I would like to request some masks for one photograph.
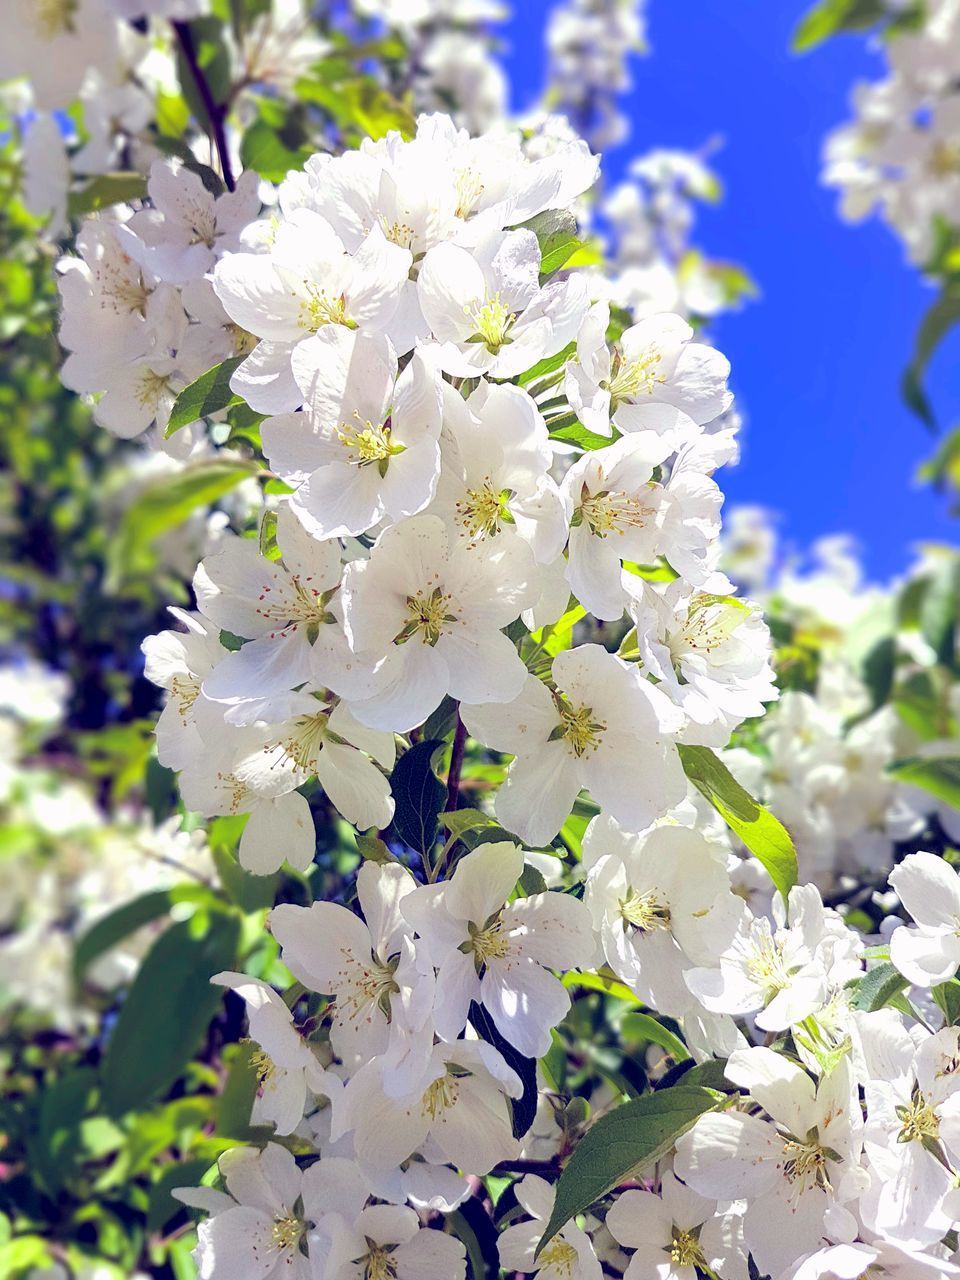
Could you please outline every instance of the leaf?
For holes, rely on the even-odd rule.
[[[260,473],[255,463],[237,459],[212,459],[188,465],[174,477],[163,476],[145,486],[124,513],[112,552],[112,572],[117,577],[129,572],[157,538],[180,525],[198,508],[212,504],[244,480]]]
[[[312,149],[303,144],[293,144],[293,138],[262,119],[257,121],[244,132],[240,149],[241,160],[245,169],[252,169],[269,181],[281,183],[289,171],[302,168]]]
[[[960,810],[960,756],[942,756],[929,758],[913,757],[894,762],[887,771],[895,780],[922,789],[953,808]]]
[[[648,1042],[659,1045],[678,1063],[689,1058],[689,1050],[685,1044],[651,1015],[637,1011],[626,1014],[620,1025],[620,1033],[623,1038]]]
[[[631,1175],[647,1167],[672,1149],[677,1139],[693,1125],[699,1116],[715,1108],[720,1100],[715,1093],[701,1087],[678,1085],[625,1103],[597,1120],[586,1132],[574,1151],[559,1180],[552,1214],[537,1249],[538,1254],[565,1224]]]
[[[933,997],[937,1004],[943,1012],[948,1025],[955,1026],[960,1020],[960,981],[954,978],[937,985],[932,990]]]
[[[72,219],[120,203],[144,198],[147,190],[146,180],[142,175],[132,172],[117,172],[96,177],[79,189],[71,193],[68,199],[68,213]]]
[[[570,210],[545,210],[521,225],[521,229],[532,231],[536,236],[541,252],[540,282],[563,266],[584,245],[577,234],[577,222]]]
[[[245,357],[237,357],[224,361],[210,369],[181,391],[175,401],[165,433],[165,438],[169,438],[179,430],[201,418],[209,416],[225,408],[242,403],[241,398],[233,393],[229,384],[232,376]]]
[[[549,434],[551,439],[573,444],[586,451],[591,451],[607,447],[613,443],[619,438],[619,434],[615,432],[609,437],[601,435],[590,430],[576,420],[550,430]]]
[[[80,977],[93,962],[110,949],[145,925],[160,918],[169,912],[176,902],[210,900],[210,890],[203,886],[185,884],[147,893],[125,903],[101,918],[79,938],[74,953],[73,964],[75,976]]]
[[[252,873],[243,868],[233,852],[222,845],[218,846],[212,845],[212,854],[221,884],[230,900],[247,915],[273,906],[281,877],[279,873],[260,875]]]
[[[226,43],[224,26],[217,17],[209,16],[177,24],[178,30],[182,32],[181,42],[177,43],[176,54],[177,73],[183,95],[196,119],[206,128],[210,127],[209,113],[199,89],[196,78],[184,53],[183,43],[190,42],[198,66],[214,103],[222,107],[230,94],[232,73],[230,53]]]
[[[936,418],[923,384],[929,363],[942,340],[960,319],[960,290],[954,284],[946,286],[940,295],[923,316],[915,341],[913,357],[902,378],[901,389],[904,400],[908,406],[931,430],[936,427]]]
[[[798,871],[796,851],[788,832],[773,814],[759,803],[739,784],[713,751],[706,747],[681,745],[679,749],[682,765],[687,776],[766,869],[785,901],[798,878]]]
[[[109,1040],[102,1066],[102,1091],[107,1114],[115,1118],[158,1097],[177,1079],[198,1047],[221,1000],[223,991],[210,985],[210,978],[221,970],[235,967],[241,927],[236,915],[199,912],[192,919],[171,925],[150,948],[130,989]]]
[[[452,735],[456,726],[458,715],[458,703],[446,694],[438,707],[434,710],[424,723],[421,732],[422,739],[443,740]]]
[[[889,15],[889,9],[883,0],[822,0],[803,17],[794,32],[791,46],[794,52],[807,52],[838,32],[868,29],[881,21]]]
[[[475,1001],[470,1004],[469,1021],[482,1040],[496,1048],[519,1077],[523,1085],[523,1092],[520,1098],[511,1098],[513,1137],[520,1139],[528,1132],[535,1118],[538,1096],[536,1059],[522,1055],[500,1034],[487,1010]]]
[[[165,1165],[150,1187],[146,1226],[148,1232],[159,1231],[179,1212],[184,1209],[184,1205],[172,1197],[171,1191],[176,1188],[197,1186],[210,1165],[210,1161],[205,1158],[195,1158],[186,1161]]]
[[[907,980],[890,962],[884,962],[867,971],[857,982],[851,1005],[856,1009],[867,1012],[873,1012],[882,1008],[903,991],[907,985]]]
[[[358,850],[362,858],[382,865],[398,861],[397,860],[384,841],[378,837],[367,834],[357,833],[355,838]]]
[[[391,788],[396,806],[393,824],[400,837],[413,849],[426,856],[436,841],[439,825],[439,815],[446,800],[447,789],[433,771],[432,760],[442,742],[431,739],[418,743],[403,754],[397,762],[391,776]]]
[[[495,820],[486,814],[476,809],[467,808],[444,812],[439,815],[440,820],[450,835],[460,837],[467,832],[489,828],[501,829]]]

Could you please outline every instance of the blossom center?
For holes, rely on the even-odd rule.
[[[337,435],[341,443],[353,455],[349,461],[362,468],[366,466],[377,465],[382,475],[385,474],[390,458],[403,452],[406,447],[392,441],[392,423],[389,415],[382,424],[376,424],[369,420],[361,420],[358,413],[354,413],[359,426],[342,423]]]
[[[505,958],[510,948],[509,938],[504,934],[502,921],[498,912],[481,926],[469,921],[468,928],[469,939],[461,946],[465,953],[472,954],[478,973],[482,970],[488,960]]]
[[[754,943],[751,951],[746,960],[746,968],[748,975],[763,992],[765,1000],[770,1000],[789,985],[789,976],[783,958],[782,949],[770,935],[761,935]]]
[[[294,721],[293,730],[279,742],[283,749],[282,760],[288,760],[299,770],[310,773],[315,772],[317,763],[326,735],[328,717],[326,711],[299,717]],[[268,743],[263,750],[268,753],[274,749],[272,744]]]
[[[443,593],[441,587],[436,587],[428,594],[424,589],[407,598],[407,621],[394,642],[399,644],[418,636],[422,643],[432,646],[436,645],[448,624],[459,621],[457,614],[450,611],[452,596]]]
[[[635,359],[627,360],[618,348],[613,355],[610,381],[608,387],[611,399],[611,406],[615,408],[618,404],[632,399],[642,394],[651,395],[657,383],[665,382],[665,377],[656,370],[662,359],[662,353],[655,349],[650,349]]]
[[[269,1083],[276,1072],[276,1065],[267,1053],[262,1048],[258,1047],[250,1053],[250,1065],[258,1080],[258,1087]]]
[[[136,379],[134,395],[138,402],[145,407],[157,405],[170,386],[167,374],[159,374],[148,368],[144,368],[139,374]]]
[[[784,1139],[784,1176],[792,1183],[798,1183],[801,1192],[812,1186],[816,1186],[826,1190],[830,1188],[827,1165],[827,1153],[816,1139],[808,1137],[804,1142],[793,1138]]]
[[[506,515],[505,506],[509,494],[508,490],[496,490],[488,477],[479,487],[466,490],[465,499],[458,501],[455,505],[459,521],[472,538],[477,540],[495,536],[499,533],[502,521]]]
[[[579,508],[574,518],[574,524],[586,523],[593,535],[603,538],[609,533],[624,534],[628,528],[643,528],[650,517],[655,514],[655,507],[644,504],[640,497],[614,491],[602,491],[591,495],[584,489]]]
[[[483,344],[490,353],[496,355],[504,345],[514,340],[507,336],[517,319],[516,314],[503,304],[498,291],[485,300],[483,304],[474,307],[466,306],[465,311],[472,321],[474,328],[474,335],[466,341]]]
[[[334,297],[330,296],[313,281],[304,281],[305,300],[301,302],[299,321],[300,327],[312,332],[316,332],[325,325],[336,324],[352,328],[356,327],[355,323],[346,318],[346,300],[343,294]]]
[[[265,583],[259,596],[256,612],[266,621],[279,624],[281,629],[271,634],[271,638],[286,634],[286,628],[305,624],[309,628],[336,621],[334,616],[326,607],[338,588],[323,592],[309,584],[313,581],[312,574],[305,577],[295,573],[289,576],[290,592],[285,592],[275,599],[269,598],[273,590],[272,584]]]
[[[366,1255],[356,1261],[363,1267],[360,1280],[396,1280],[398,1272],[398,1265],[391,1246],[387,1245],[377,1245],[368,1239],[367,1243],[369,1247]]]
[[[390,1017],[390,998],[400,990],[395,980],[397,961],[384,963],[371,953],[370,964],[351,965],[347,971],[347,980],[337,994],[337,1006],[342,1017],[356,1021],[372,1006],[377,1006],[386,1018]]]
[[[78,0],[34,0],[33,19],[35,30],[42,39],[52,39],[61,34],[73,34],[76,30],[75,22],[78,6]]]
[[[457,201],[455,216],[462,219],[467,218],[473,210],[484,190],[484,184],[477,173],[468,167],[457,171],[455,182]]]
[[[659,929],[669,929],[671,921],[670,906],[652,890],[640,893],[629,887],[626,897],[619,900],[618,907],[625,928],[630,924],[641,932],[649,932]]]
[[[690,652],[708,654],[721,647],[744,621],[749,609],[742,601],[729,597],[722,597],[700,593],[692,599],[684,626],[668,638],[668,645],[675,664]]]
[[[919,1091],[916,1091],[908,1105],[897,1107],[896,1114],[902,1125],[897,1141],[903,1143],[914,1141],[924,1142],[939,1141],[939,1120],[932,1106]]]
[[[459,1096],[459,1082],[449,1071],[430,1084],[422,1096],[421,1101],[421,1115],[434,1121],[455,1105]]]
[[[674,1226],[672,1232],[672,1240],[668,1251],[672,1262],[679,1266],[706,1267],[706,1261],[696,1233],[691,1230],[687,1230]]]
[[[271,1239],[275,1248],[284,1251],[291,1250],[297,1246],[304,1233],[305,1225],[302,1220],[292,1216],[288,1216],[274,1221],[271,1228]]]
[[[551,735],[551,740],[562,739],[575,757],[580,758],[595,751],[601,742],[602,736],[607,726],[604,722],[594,719],[592,708],[585,706],[575,706],[559,695],[554,695],[560,722]]]
[[[928,170],[933,175],[939,177],[948,177],[960,174],[960,143],[946,141],[941,139],[936,142],[931,149],[927,163]]]
[[[556,1273],[561,1276],[572,1277],[578,1258],[575,1248],[565,1240],[554,1238],[541,1253],[538,1261],[541,1269],[553,1267]]]
[[[200,681],[190,673],[174,676],[170,686],[170,697],[174,702],[181,720],[186,724],[190,712],[195,703],[200,692]]]

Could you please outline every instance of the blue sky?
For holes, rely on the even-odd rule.
[[[732,360],[734,388],[746,420],[741,464],[720,477],[729,503],[757,503],[780,510],[783,539],[800,549],[822,534],[849,530],[858,540],[869,575],[884,580],[908,567],[911,546],[925,540],[957,541],[960,521],[948,517],[943,498],[912,480],[916,466],[932,449],[927,429],[901,403],[898,384],[921,316],[934,295],[903,258],[899,242],[879,221],[848,227],[837,218],[835,195],[819,183],[820,151],[824,133],[847,117],[847,97],[854,80],[877,74],[881,61],[859,37],[842,37],[801,58],[789,54],[790,31],[807,5],[803,0],[648,0],[651,55],[634,61],[634,86],[623,107],[633,123],[630,140],[604,158],[606,181],[615,183],[633,155],[656,145],[697,149],[716,135],[725,142],[712,161],[726,188],[722,205],[702,210],[695,240],[710,254],[743,263],[757,281],[762,296],[714,325],[714,339]],[[517,107],[529,106],[543,83],[542,38],[549,0],[515,0],[505,57]],[[953,335],[934,362],[930,386],[941,419],[960,420],[960,339]]]

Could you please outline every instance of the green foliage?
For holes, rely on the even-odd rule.
[[[207,417],[219,411],[243,403],[230,389],[230,379],[244,358],[238,357],[220,363],[209,370],[180,392],[175,401],[165,433],[166,438],[201,418]]]
[[[907,985],[907,981],[891,963],[884,962],[870,969],[861,979],[857,980],[852,1001],[853,1008],[867,1012],[872,1012],[888,1005],[902,993]]]
[[[398,759],[391,776],[391,787],[395,802],[394,829],[404,842],[426,858],[435,843],[439,827],[439,816],[446,799],[446,788],[433,771],[434,757],[443,744],[438,740],[427,739],[410,748]]]
[[[785,900],[798,878],[796,850],[788,833],[776,817],[752,798],[711,750],[705,747],[680,746],[680,754],[684,770],[688,777],[769,873],[774,884]]]
[[[195,1052],[222,997],[219,988],[210,986],[210,978],[217,972],[235,966],[240,932],[237,918],[219,911],[197,913],[188,920],[170,925],[150,949],[132,985],[108,1044],[102,1068],[102,1086],[107,1114],[116,1118],[155,1099],[177,1079]]]
[[[882,0],[822,0],[804,15],[794,32],[792,46],[794,52],[808,52],[829,38],[839,33],[869,30],[890,17],[889,6]]]
[[[889,773],[896,781],[920,788],[954,809],[960,809],[960,756],[939,756],[935,757],[912,757],[898,761],[890,766]]]
[[[700,1115],[716,1108],[719,1099],[717,1094],[701,1087],[679,1086],[634,1099],[599,1119],[587,1130],[564,1169],[557,1185],[554,1208],[538,1248],[538,1253],[569,1220],[589,1207],[631,1175],[639,1175],[673,1147],[678,1138],[692,1126]]]
[[[546,210],[522,225],[523,229],[531,231],[536,235],[541,254],[540,281],[544,281],[561,268],[584,246],[578,236],[576,219],[569,210]]]

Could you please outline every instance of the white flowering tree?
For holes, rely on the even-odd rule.
[[[501,7],[481,1],[353,4],[317,16],[295,3],[92,0],[10,7],[22,38],[8,50],[9,254],[23,332],[39,338],[53,310],[25,201],[56,251],[64,407],[80,438],[58,455],[57,423],[44,420],[30,450],[8,446],[19,492],[92,452],[123,489],[134,460],[148,475],[135,500],[49,520],[53,495],[37,498],[48,545],[33,575],[26,504],[7,558],[25,585],[1,708],[15,727],[3,803],[19,827],[59,835],[37,793],[63,751],[91,761],[60,825],[90,858],[88,829],[118,826],[118,799],[134,813],[82,897],[56,838],[43,885],[67,904],[27,929],[37,859],[21,861],[9,911],[17,982],[4,1007],[12,1029],[0,1274],[265,1280],[481,1280],[539,1275],[545,1280],[795,1280],[958,1275],[960,992],[958,560],[943,551],[891,591],[865,588],[844,545],[826,545],[812,570],[782,559],[766,516],[744,510],[722,530],[719,473],[738,453],[728,362],[709,341],[705,320],[749,291],[749,278],[691,248],[692,200],[716,195],[700,159],[656,151],[608,193],[598,150],[618,137],[615,95],[643,26],[636,4],[565,4],[550,23],[550,113],[507,119],[502,74],[485,45]],[[145,679],[103,659],[96,728],[77,710],[94,642],[116,617],[118,655],[137,627]],[[28,402],[52,355],[30,340],[8,358]],[[29,962],[40,955],[58,980],[36,999]],[[81,528],[102,520],[112,534],[80,556]],[[67,959],[56,969],[42,943],[55,930]],[[146,681],[164,692],[153,732]],[[90,590],[93,619],[67,626]],[[166,869],[137,883],[149,857]]]

